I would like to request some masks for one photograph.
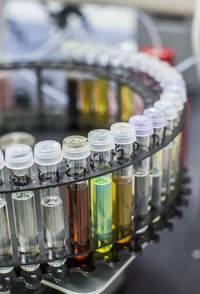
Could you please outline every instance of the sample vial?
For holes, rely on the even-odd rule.
[[[147,158],[138,162],[134,167],[134,180],[133,178],[134,184],[135,206],[135,212],[138,219],[145,220],[147,216],[148,212],[149,203],[150,187],[150,180],[149,176],[150,166],[150,158]],[[138,115],[130,118],[129,123],[135,126],[136,135],[140,153],[149,151],[150,142],[150,138],[153,133],[153,125],[152,121],[149,117],[142,115]]]
[[[35,202],[35,196],[33,191],[24,191],[12,193],[12,202],[14,214],[15,228],[18,245],[18,250],[21,255],[22,260],[25,262],[30,262],[35,259],[39,252],[38,239],[38,234],[36,213]],[[32,183],[33,179],[33,166],[34,162],[32,150],[30,146],[23,144],[14,144],[7,148],[5,154],[5,163],[8,169],[10,169],[10,176],[12,184],[17,188],[24,187],[28,187]],[[40,265],[32,265],[30,266],[23,266],[22,269],[29,271],[33,271],[37,269]]]
[[[91,180],[91,202],[92,224],[92,230],[94,242],[95,247],[104,247],[99,249],[98,248],[98,252],[104,253],[110,250],[112,246],[110,243],[112,242],[112,175],[110,174],[103,175],[105,176],[96,177]],[[90,145],[91,164],[92,168],[96,170],[104,170],[110,167],[112,162],[113,153],[114,145],[114,140],[112,135],[110,131],[102,129],[97,129],[89,132],[88,137],[89,147]],[[105,245],[110,244],[107,246]]]
[[[132,89],[130,87],[123,85],[122,85],[120,89],[120,96],[121,102],[120,100],[121,108],[121,119],[122,121],[126,121],[130,118],[129,117],[133,115],[134,111],[134,95]]]
[[[163,170],[162,191],[162,196],[160,200],[165,201],[170,191],[171,178],[172,172],[172,165],[173,167],[172,160],[173,162],[172,153],[172,148],[173,144],[172,142],[163,148]],[[166,112],[167,117],[167,121],[166,136],[168,136],[172,135],[175,126],[175,122],[177,118],[177,113],[174,106],[166,101],[157,101],[153,104],[155,108],[160,109]]]
[[[40,199],[42,219],[43,223],[44,237],[45,246],[48,252],[48,258],[58,258],[64,255],[65,251],[65,230],[64,226],[63,205],[62,199],[61,192],[59,187],[53,187],[49,188],[44,188],[40,190]],[[58,172],[59,165],[63,159],[60,143],[50,140],[46,140],[40,142],[35,145],[34,149],[34,153],[35,163],[37,164],[38,172],[38,178],[41,184],[45,186],[45,184],[50,183],[57,183],[59,179],[59,170]],[[50,262],[49,264],[56,267],[60,266],[64,264],[65,259],[60,258],[62,259],[55,262]]]
[[[161,200],[162,178],[162,171],[163,153],[162,148],[161,150],[152,155],[150,161],[150,193],[151,205],[152,209],[157,210],[161,209]],[[154,131],[153,137],[152,135],[151,140],[151,144],[154,145],[158,145],[162,144],[164,136],[165,128],[167,124],[167,119],[166,114],[163,110],[154,108],[149,108],[145,109],[143,114],[148,117],[152,119]]]
[[[10,260],[12,256],[12,246],[10,228],[9,220],[8,215],[7,203],[5,194],[0,194],[0,261],[2,262],[6,262]],[[4,184],[4,158],[3,153],[0,149],[0,186],[1,188]],[[0,274],[7,273],[11,272],[13,268],[14,267],[9,267],[1,268],[0,266]]]
[[[67,175],[70,180],[77,180],[77,182],[69,184],[67,190],[68,213],[69,227],[69,235],[70,245],[74,254],[79,254],[90,249],[90,239],[89,232],[90,226],[89,215],[90,217],[89,208],[89,195],[88,182],[78,180],[86,174],[88,167],[88,158],[90,155],[89,146],[86,138],[82,136],[75,135],[64,138],[62,146],[63,154],[67,168]],[[88,256],[83,254],[76,257],[78,259],[83,260]]]
[[[113,197],[113,228],[114,240],[121,239],[117,242],[124,243],[128,242],[131,238],[132,227],[133,205],[133,166],[129,166],[113,173],[112,177]],[[111,133],[113,134],[115,146],[115,155],[114,160],[120,163],[130,160],[133,154],[133,145],[136,140],[135,128],[131,124],[123,122],[115,123],[111,126]]]
[[[95,97],[96,97],[95,101],[100,103],[96,103],[96,111],[100,113],[102,114],[100,115],[104,116],[108,115],[109,121],[111,123],[115,121],[117,116],[118,110],[117,96],[118,92],[118,86],[115,80],[110,80],[100,79],[102,80],[97,80],[97,82],[96,87],[98,83],[101,84],[101,89],[102,89],[101,93],[99,92],[100,95],[97,95],[97,91]],[[96,63],[97,63],[99,67],[106,67],[109,71],[110,69],[110,65],[111,61],[116,55],[116,48],[111,48],[107,47],[109,48],[104,48],[104,50],[101,50],[100,54],[97,54],[96,59]],[[99,97],[98,99],[96,98]],[[100,110],[101,107],[101,112]]]
[[[173,141],[172,152],[172,158],[171,177],[171,184],[174,185],[175,185],[178,175],[180,171],[180,166],[181,150],[182,132],[180,132]],[[161,101],[166,101],[174,106],[177,112],[177,117],[175,121],[175,128],[179,123],[183,112],[184,106],[184,104],[181,98],[176,94],[164,93],[166,94],[161,95]]]

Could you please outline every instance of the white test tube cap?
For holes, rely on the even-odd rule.
[[[173,104],[167,101],[163,100],[159,100],[154,103],[154,107],[158,109],[160,109],[164,111],[165,111],[165,112],[167,116],[167,120],[170,121],[168,120],[173,120],[177,118],[178,116],[177,110],[175,108]]]
[[[34,148],[34,155],[35,161],[37,164],[47,166],[57,164],[61,162],[63,158],[62,153],[61,146],[59,142],[52,140],[45,140],[37,143]]]
[[[113,135],[114,139],[114,143],[117,144],[123,145],[128,144],[126,145],[136,142],[136,136],[135,127],[132,125],[128,123],[124,122],[119,122],[112,124],[110,130]]]
[[[145,137],[150,136],[152,135],[154,131],[153,127],[153,123],[152,119],[144,115],[135,115],[129,118],[129,123],[133,125],[135,128],[137,138],[138,137]]]
[[[5,154],[5,164],[7,168],[17,170],[25,169],[31,167],[34,163],[33,153],[32,149],[29,145],[23,144],[13,144],[6,149]]]
[[[171,103],[175,108],[177,111],[178,112],[183,110],[184,108],[184,104],[182,100],[178,95],[179,94],[173,93],[165,93],[160,96],[160,100],[167,101]]]
[[[4,156],[2,151],[0,148],[0,169],[2,169],[3,168],[5,164],[4,161]]]
[[[97,129],[89,132],[88,137],[89,147],[90,145],[90,150],[100,152],[109,151],[115,148],[114,139],[112,134],[109,130],[103,129]]]
[[[86,137],[77,135],[73,135],[75,136],[69,136],[63,139],[62,148],[64,158],[71,160],[80,160],[89,157],[90,155],[89,145]]]

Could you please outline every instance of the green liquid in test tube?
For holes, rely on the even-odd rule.
[[[92,180],[91,183],[91,189],[92,201],[93,207],[92,212],[93,231],[95,239],[101,241],[106,241],[112,238],[112,182],[110,177],[108,176],[102,176],[104,177],[99,177]]]
[[[94,178],[91,181],[91,203],[92,225],[92,229],[94,245],[97,249],[98,252],[103,253],[108,252],[112,246],[111,241],[112,243],[112,177],[111,173],[106,175]],[[112,159],[112,151],[114,148],[114,143],[113,136],[109,130],[95,130],[90,132],[88,136],[89,145],[90,145],[91,160],[94,169],[99,170],[104,170],[110,167],[110,163]]]

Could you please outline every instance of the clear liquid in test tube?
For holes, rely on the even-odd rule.
[[[172,157],[172,150],[173,142],[170,142],[168,145],[163,148],[163,166],[162,191],[162,195],[161,200],[164,201],[168,198],[170,191],[172,171],[173,158]],[[166,112],[167,118],[167,124],[166,131],[165,135],[168,136],[172,135],[174,129],[175,121],[177,118],[177,112],[171,103],[166,101],[158,101],[153,104],[156,109],[160,109]]]
[[[174,138],[174,139],[172,143],[172,156],[171,175],[171,190],[174,190],[177,179],[179,174],[180,160],[180,155],[181,157],[180,150],[180,135]],[[172,105],[175,109],[177,113],[177,117],[174,124],[175,128],[179,124],[184,107],[184,103],[178,94],[174,93],[166,93],[162,95],[161,96],[161,101],[166,101]]]
[[[59,267],[65,263],[66,259],[62,257],[66,254],[65,247],[65,229],[64,225],[63,204],[61,192],[59,187],[53,187],[49,188],[44,188],[40,190],[40,199],[42,219],[43,225],[45,246],[48,252],[48,257],[53,259],[54,258],[60,258],[62,259],[55,261],[49,262],[50,265],[54,267]],[[59,164],[63,161],[61,146],[57,141],[46,140],[40,142],[35,145],[34,149],[34,153],[35,161],[37,165],[38,169],[38,177],[40,182],[44,185],[48,183],[57,183],[59,179]]]
[[[161,200],[162,178],[163,157],[163,153],[162,148],[161,150],[152,155],[150,161],[150,199],[152,210],[160,210],[161,206]],[[167,119],[166,114],[163,110],[154,108],[152,107],[153,108],[148,108],[144,110],[144,115],[152,119],[154,131],[153,137],[152,135],[151,140],[151,144],[154,145],[161,145],[163,141],[165,128],[167,124]]]
[[[16,235],[18,246],[18,250],[20,254],[21,260],[26,263],[27,262],[35,262],[39,253],[38,235],[37,222],[35,202],[35,196],[33,191],[21,191],[12,193],[12,202],[14,214],[15,228]],[[33,179],[33,166],[34,162],[32,150],[30,146],[23,144],[14,144],[6,149],[5,158],[5,163],[7,167],[10,171],[11,176],[11,180],[15,188],[28,187],[32,183]],[[39,264],[32,264],[34,265],[22,266],[25,271],[32,271],[36,270],[39,266]]]
[[[128,242],[131,238],[132,228],[133,206],[133,166],[129,166],[126,168],[124,168],[118,171],[114,172],[112,176],[113,180],[113,192],[112,190],[113,198],[113,230],[114,240],[119,239],[118,243],[124,243]],[[114,160],[120,163],[128,161],[132,157],[133,153],[133,146],[136,139],[135,128],[131,124],[122,122],[112,124],[110,130],[113,135],[115,144],[115,155]]]
[[[179,174],[180,162],[180,155],[181,157],[180,150],[180,138],[181,134],[180,134],[173,140],[172,145],[172,157],[171,176],[171,189],[172,191],[175,187],[176,182]],[[175,121],[175,128],[179,124],[184,107],[184,103],[180,96],[176,93],[168,93],[168,92],[161,95],[161,101],[166,101],[169,103],[171,103],[177,112],[177,117]]]
[[[145,220],[148,214],[149,209],[150,183],[150,179],[149,175],[150,169],[150,158],[147,158],[137,163],[134,167],[134,186],[135,208],[135,212],[138,220]],[[148,152],[150,144],[150,138],[153,133],[153,125],[152,121],[149,117],[142,115],[138,115],[130,118],[129,123],[135,126],[137,142],[139,145],[139,150],[141,153]]]
[[[94,178],[91,181],[91,197],[92,229],[94,245],[96,248],[101,247],[97,251],[101,253],[108,252],[112,247],[112,243],[111,245],[113,235],[112,232],[112,174],[106,174],[106,175]],[[104,170],[111,166],[112,158],[112,154],[114,147],[114,139],[110,131],[101,129],[91,131],[88,135],[88,140],[90,148],[91,162],[92,168],[96,170]]]
[[[12,247],[11,236],[9,220],[8,213],[7,203],[5,194],[0,194],[0,261],[4,263],[8,262],[11,260],[13,252]],[[1,188],[4,184],[4,157],[2,152],[0,149],[0,186]],[[0,266],[0,272],[1,274],[8,273],[12,271],[13,267],[7,267],[1,268]]]

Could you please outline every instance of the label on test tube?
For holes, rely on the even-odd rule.
[[[95,178],[91,180],[91,198],[92,220],[92,230],[94,242],[94,247],[104,247],[97,250],[103,253],[108,251],[111,249],[112,245],[105,246],[112,242],[112,179],[110,174]],[[107,130],[99,129],[90,132],[88,136],[89,146],[90,144],[91,160],[93,168],[98,170],[105,169],[109,167],[112,159],[112,151],[114,148],[114,140],[111,132]]]
[[[60,257],[64,256],[65,243],[65,230],[64,225],[63,204],[61,195],[59,187],[52,187],[50,188],[45,188],[40,190],[40,197],[41,211],[43,224],[45,245],[48,251],[49,258],[61,256]],[[52,140],[46,140],[40,142],[36,144],[34,150],[35,162],[37,163],[38,167],[39,174],[38,174],[41,184],[50,183],[55,183],[58,179],[58,166],[61,162],[63,158],[60,143]],[[58,266],[58,264],[62,265],[65,261],[65,259],[61,259],[60,261],[52,262],[51,263],[52,266]]]
[[[36,213],[35,202],[35,196],[33,191],[24,191],[22,192],[18,192],[12,193],[12,201],[14,213],[14,218],[15,224],[16,234],[18,245],[18,250],[22,255],[21,257],[26,261],[34,260],[39,252],[38,239],[38,234]],[[5,162],[7,167],[11,170],[12,174],[11,179],[18,178],[18,187],[30,182],[33,176],[33,172],[32,167],[34,163],[32,150],[30,146],[23,144],[14,144],[6,149],[5,158]],[[39,265],[36,265],[32,267],[33,270],[37,269]],[[26,270],[26,266],[22,267]],[[22,179],[22,181],[19,180]]]
[[[120,239],[119,242],[124,243],[130,240],[131,236],[132,226],[133,204],[133,168],[134,167],[130,166],[113,173],[112,177],[113,183],[113,189],[112,193],[113,197],[113,229],[114,239]],[[126,161],[130,159],[133,153],[133,144],[136,140],[135,128],[130,124],[123,122],[115,123],[111,126],[111,131],[113,135],[115,144],[115,161],[121,162]]]
[[[70,245],[74,254],[79,254],[90,249],[90,237],[89,230],[90,232],[89,209],[89,196],[88,181],[81,181],[80,182],[69,184],[67,188],[68,215],[69,225],[69,233]],[[67,174],[69,178],[73,180],[85,175],[85,173],[87,170],[88,158],[90,154],[89,147],[88,143],[86,138],[82,136],[72,136],[66,137],[63,141],[63,154],[67,165],[69,170]],[[80,255],[76,258],[83,260],[88,256],[86,255]]]

